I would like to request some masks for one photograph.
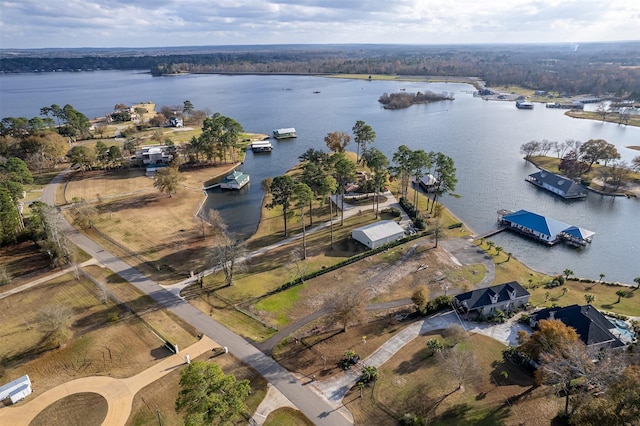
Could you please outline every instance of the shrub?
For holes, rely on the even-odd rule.
[[[459,222],[455,223],[454,223],[448,226],[448,230],[449,229],[461,228],[463,225],[463,223]]]

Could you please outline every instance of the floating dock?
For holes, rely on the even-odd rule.
[[[498,213],[498,222],[507,229],[518,233],[548,245],[554,245],[561,242],[578,247],[583,247],[591,243],[594,232],[558,221],[526,210],[521,210],[514,212],[507,210],[500,210]]]

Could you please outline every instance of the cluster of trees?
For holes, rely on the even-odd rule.
[[[230,46],[190,48],[165,48],[161,55],[155,50],[122,51],[114,50],[95,52],[56,51],[46,55],[41,52],[18,51],[0,58],[0,70],[7,72],[19,72],[90,69],[150,69],[153,75],[173,74],[185,72],[200,73],[293,73],[306,74],[335,73],[384,74],[420,76],[478,76],[490,85],[519,85],[532,89],[540,89],[571,94],[592,93],[596,95],[611,93],[640,100],[640,71],[637,67],[640,48],[639,42],[597,43],[582,44],[577,48],[560,44],[552,45],[479,45],[413,46],[350,45],[338,46]]]
[[[614,352],[610,349],[591,349],[585,346],[574,329],[557,320],[541,320],[533,334],[519,332],[520,345],[514,349],[519,355],[537,362],[536,383],[555,386],[559,394],[564,396],[565,402],[563,413],[571,425],[609,425],[634,424],[640,416],[640,370],[637,354],[622,352]],[[510,349],[507,354],[514,351]]]
[[[385,109],[399,109],[406,108],[414,104],[427,103],[446,100],[453,100],[454,98],[453,93],[444,92],[439,94],[429,91],[423,92],[411,93],[401,92],[389,94],[385,93],[379,98],[378,102],[382,104]]]
[[[640,157],[635,158],[631,166],[623,161],[619,161],[621,157],[615,146],[602,139],[591,139],[583,143],[576,140],[568,140],[564,142],[548,141],[549,140],[527,142],[520,147],[520,152],[525,155],[525,159],[529,160],[532,156],[539,155],[545,156],[553,150],[561,161],[558,168],[569,178],[577,178],[584,174],[592,171],[594,164],[600,164],[604,167],[598,168],[597,173],[605,185],[605,189],[609,185],[616,191],[627,182],[633,169],[640,170]]]
[[[108,146],[102,141],[98,141],[94,147],[82,145],[75,146],[68,151],[67,156],[72,165],[77,167],[84,171],[96,169],[108,169],[119,168],[124,165],[124,159],[122,151],[120,147],[116,145]]]
[[[217,112],[211,116],[204,119],[202,128],[202,132],[200,136],[192,138],[185,149],[190,162],[197,163],[204,161],[211,162],[217,160],[221,162],[229,161],[236,162],[236,153],[241,134],[244,130],[242,126],[235,120]]]
[[[7,245],[16,243],[20,234],[24,228],[24,222],[22,214],[22,207],[18,204],[19,200],[23,198],[24,185],[32,183],[33,179],[32,175],[24,161],[16,157],[5,160],[0,159],[0,245]]]
[[[313,201],[319,197],[322,205],[328,196],[332,194],[339,196],[343,206],[346,185],[356,181],[356,163],[349,159],[345,153],[346,148],[351,141],[351,136],[344,132],[335,131],[328,134],[325,138],[325,142],[332,154],[320,150],[310,149],[300,156],[302,172],[297,181],[288,175],[284,175],[265,180],[263,187],[271,196],[271,201],[266,207],[271,209],[278,207],[282,209],[283,215],[285,237],[288,233],[287,220],[293,213],[293,209],[297,209],[302,217],[303,229],[303,258],[306,258],[305,224],[304,215],[307,208],[311,226],[313,222]],[[371,179],[362,182],[363,187],[361,190],[377,194],[382,191],[387,180],[389,162],[385,155],[377,149],[367,146],[375,141],[376,134],[370,126],[359,119],[352,128],[354,139],[362,155],[357,157],[357,161],[366,165],[372,172]],[[331,226],[331,243],[333,246],[333,220]],[[344,215],[341,215],[341,224],[344,224]],[[377,216],[379,210],[373,206]],[[375,203],[378,197],[373,197]],[[333,205],[329,202],[330,210]],[[329,211],[332,218],[333,212]]]
[[[438,196],[445,194],[454,194],[455,188],[457,183],[456,170],[453,159],[440,152],[426,152],[423,150],[412,150],[405,145],[401,145],[393,156],[393,165],[390,169],[392,175],[400,179],[400,194],[402,198],[407,198],[409,186],[414,179],[416,189],[413,202],[416,210],[416,216],[419,216],[418,203],[418,183],[424,176],[431,175],[435,178],[435,182],[430,191],[430,197],[427,197],[427,208],[431,214],[434,212],[435,207]]]

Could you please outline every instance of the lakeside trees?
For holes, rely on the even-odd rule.
[[[534,156],[546,156],[549,150],[544,147],[550,146],[556,153],[560,161],[557,169],[570,179],[577,179],[586,175],[601,178],[603,190],[611,189],[615,193],[629,181],[632,171],[639,171],[640,167],[634,162],[630,167],[625,161],[619,161],[621,157],[615,146],[602,139],[593,139],[583,142],[569,139],[564,142],[546,141],[531,141],[521,145],[520,152],[525,155],[525,160],[529,160]],[[638,164],[640,164],[640,157],[637,157]],[[598,169],[593,167],[598,164]]]

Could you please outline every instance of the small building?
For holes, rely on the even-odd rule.
[[[438,186],[438,181],[433,175],[429,174],[426,174],[428,175],[422,177],[418,182],[420,188],[429,193],[436,191],[436,190]]]
[[[273,148],[272,144],[268,140],[264,140],[262,141],[257,141],[253,142],[250,146],[253,152],[271,152]]]
[[[519,109],[533,109],[534,105],[532,102],[527,101],[523,99],[518,99],[516,102],[516,107]]]
[[[540,320],[558,320],[563,322],[566,326],[571,327],[575,330],[579,337],[588,347],[595,348],[615,348],[624,346],[624,343],[613,334],[617,329],[604,315],[591,305],[580,306],[575,304],[565,307],[559,307],[543,309],[535,313],[530,316],[530,324],[532,328],[536,327]]]
[[[453,302],[456,309],[468,317],[471,314],[476,314],[480,316],[489,316],[495,314],[496,310],[501,310],[504,312],[512,311],[520,308],[529,302],[530,293],[525,289],[516,281],[512,282],[496,285],[490,287],[479,289],[456,295]]]
[[[235,170],[230,174],[226,176],[220,184],[220,188],[225,189],[229,189],[238,190],[248,184],[250,180],[250,176],[242,172]]]
[[[530,174],[525,180],[537,186],[560,196],[565,199],[582,199],[586,198],[587,194],[586,188],[570,179],[544,170],[543,170]]]
[[[182,127],[184,126],[184,122],[182,118],[178,117],[171,117],[169,120],[169,124],[171,127],[175,127],[177,128]]]
[[[30,379],[28,375],[25,375],[0,387],[0,403],[8,399],[14,404],[20,401],[32,393],[31,383]]]
[[[379,247],[383,245],[400,239],[404,237],[404,230],[394,220],[383,220],[357,228],[352,230],[352,238],[357,241],[372,249]]]
[[[273,136],[277,139],[297,138],[297,133],[295,128],[282,128],[273,131]]]

